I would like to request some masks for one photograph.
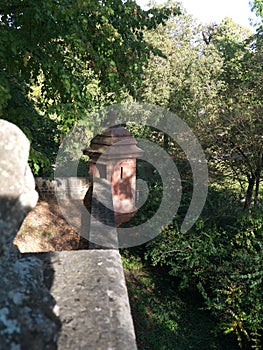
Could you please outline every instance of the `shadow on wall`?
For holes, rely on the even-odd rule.
[[[49,279],[49,283],[45,285],[44,263],[36,256],[22,255],[13,247],[13,241],[27,213],[36,205],[38,196],[35,190],[35,182],[31,171],[27,163],[30,145],[28,140],[21,130],[13,124],[0,119],[0,278],[1,282],[0,297],[0,350],[21,349],[29,349],[33,350],[48,349],[52,350],[57,348],[58,332],[61,326],[60,322],[56,314],[56,304],[48,288],[52,283],[53,277],[51,272]]]
[[[34,350],[47,349],[57,349],[57,341],[61,325],[57,312],[56,302],[50,292],[54,276],[54,271],[51,265],[49,254],[45,254],[45,260],[42,254],[21,254],[12,246],[12,242],[1,240],[1,244],[5,244],[9,247],[1,250],[5,253],[0,256],[0,277],[1,281],[0,298],[0,350],[21,349],[30,349]],[[0,196],[0,208],[5,202],[5,210],[0,210],[1,233],[6,229],[11,228],[11,225],[2,218],[10,218],[10,213],[15,206],[17,215],[15,219],[21,219],[24,213],[28,211],[18,200],[15,202],[10,201],[10,197]],[[24,219],[16,221],[16,228],[13,232],[13,236],[19,228]]]

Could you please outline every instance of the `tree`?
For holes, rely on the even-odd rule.
[[[164,55],[161,57],[153,57],[145,73],[145,78],[139,92],[142,99],[150,102],[159,104],[178,114],[181,117],[189,122],[198,119],[201,111],[213,109],[212,105],[218,89],[216,77],[222,71],[222,61],[220,55],[210,49],[207,55],[208,50],[203,43],[201,34],[202,30],[201,25],[197,24],[190,16],[185,15],[178,17],[171,17],[169,21],[164,26],[160,25],[157,30],[147,33],[147,40],[153,45],[157,45]]]
[[[250,2],[251,8],[261,20],[262,23],[263,13],[263,4],[261,0],[253,0],[251,1]]]
[[[178,8],[151,9],[144,12],[134,1],[108,0],[97,1],[71,0],[24,1],[20,0],[0,1],[0,116],[12,121],[22,128],[33,140],[35,136],[35,131],[36,112],[40,120],[44,119],[49,123],[51,115],[59,130],[62,134],[67,132],[77,120],[86,116],[88,110],[105,104],[119,101],[129,94],[134,95],[142,73],[143,66],[154,48],[146,43],[143,36],[143,28],[154,28],[158,23],[163,23],[171,12],[179,12]],[[27,127],[25,118],[30,118],[31,124]]]
[[[245,192],[245,208],[249,208],[254,197],[254,203],[257,204],[259,193],[259,185],[261,180],[262,162],[263,140],[262,105],[262,70],[260,62],[262,62],[262,47],[257,39],[241,27],[236,25],[231,20],[227,19],[214,29],[213,39],[211,43],[222,56],[224,60],[224,69],[219,79],[223,82],[225,87],[220,94],[221,104],[217,112],[217,117],[210,121],[216,140],[215,146],[213,147],[214,155],[219,156],[220,164],[233,171],[233,175],[240,183]]]
[[[189,124],[198,136],[207,155],[209,167],[215,171],[216,176],[210,171],[212,185],[209,189],[206,206],[195,226],[186,233],[180,232],[179,225],[182,212],[181,208],[171,224],[164,228],[161,235],[146,245],[146,256],[153,265],[165,266],[183,288],[196,288],[203,297],[208,309],[216,315],[222,332],[235,334],[239,345],[243,349],[254,348],[259,350],[262,345],[262,270],[261,266],[262,254],[262,211],[260,206],[252,207],[253,202],[259,204],[259,186],[262,176],[263,125],[262,120],[262,34],[258,31],[255,36],[229,19],[224,19],[219,25],[213,24],[204,28],[197,26],[186,16],[168,20],[165,26],[159,26],[157,31],[150,32],[147,38],[152,43],[159,43],[159,47],[164,53],[166,57],[153,57],[145,74],[145,79],[139,93],[141,98],[152,103],[157,103],[175,112]],[[233,188],[239,180],[245,196],[245,207],[251,210],[243,210]],[[189,196],[190,190],[184,187],[183,193]],[[170,141],[169,152],[175,146]],[[179,153],[173,153],[177,161]]]
[[[204,125],[207,127],[208,116],[214,115],[214,112],[217,108],[219,99],[218,93],[222,87],[222,83],[218,80],[218,76],[222,74],[223,68],[223,60],[220,54],[212,47],[205,44],[202,37],[202,26],[194,21],[189,15],[185,14],[178,17],[171,17],[165,25],[159,25],[156,30],[147,32],[146,37],[150,44],[158,47],[162,52],[164,56],[152,56],[151,60],[145,71],[143,82],[137,95],[144,101],[160,105],[175,113],[181,118],[187,122],[201,142],[204,149],[207,147],[207,135],[204,135]],[[173,153],[177,159],[186,157],[179,149],[170,143],[173,146],[168,150]],[[165,135],[163,135],[164,148],[169,149],[169,141]]]

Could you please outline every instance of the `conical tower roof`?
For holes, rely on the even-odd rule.
[[[100,161],[112,158],[136,158],[140,157],[144,153],[141,149],[137,147],[137,142],[135,138],[133,138],[131,134],[127,129],[120,125],[116,125],[103,130],[102,134],[96,136],[91,140],[90,147],[83,150],[83,154],[88,155],[92,159],[96,161],[100,156]]]

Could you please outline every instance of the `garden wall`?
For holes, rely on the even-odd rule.
[[[60,198],[75,199],[79,199],[83,200],[84,197],[88,189],[89,185],[89,181],[87,177],[65,177],[57,178],[54,180],[50,180],[46,178],[39,177],[35,177],[36,189],[41,199],[45,199],[57,196]]]

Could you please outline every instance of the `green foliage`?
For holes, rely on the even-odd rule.
[[[52,171],[51,165],[49,159],[43,156],[43,154],[37,151],[36,151],[32,146],[30,150],[29,161],[29,165],[34,175],[38,175],[49,176],[51,177]]]
[[[256,14],[256,15],[262,19],[263,19],[263,4],[261,0],[254,0],[250,1],[250,4],[252,9]]]
[[[205,211],[204,215],[199,220],[191,231],[184,233],[179,232],[176,224],[166,228],[162,234],[148,245],[146,255],[154,265],[160,264],[169,267],[170,274],[180,279],[181,288],[197,288],[203,297],[207,307],[217,318],[220,326],[226,334],[233,332],[236,336],[240,348],[246,349],[249,343],[253,349],[260,349],[262,342],[261,336],[263,329],[263,296],[262,292],[263,282],[262,262],[263,256],[263,222],[262,215],[260,210],[245,212],[236,207],[229,211],[229,206],[222,208],[221,215],[214,220],[210,220],[210,210]],[[220,210],[218,203],[215,196],[212,204]]]
[[[216,51],[206,47],[201,35],[202,27],[198,24],[189,16],[185,14],[178,17],[171,17],[167,23],[163,26],[159,25],[156,31],[146,33],[146,38],[152,45],[156,45],[163,53],[162,57],[157,56],[152,58],[145,74],[144,80],[139,92],[141,100],[160,105],[172,111],[190,123],[194,120],[198,121],[200,112],[204,111],[207,113],[212,110],[216,104],[218,91],[221,86],[221,82],[216,78],[221,74],[223,62],[221,57]]]
[[[223,83],[224,89],[219,92],[219,104],[213,115],[206,120],[209,141],[207,149],[209,156],[217,160],[217,164],[225,168],[225,172],[231,171],[233,176],[242,184],[245,179],[246,194],[245,207],[250,207],[252,203],[256,204],[258,200],[258,189],[261,181],[262,161],[263,157],[262,152],[262,143],[263,125],[261,120],[262,108],[262,73],[258,63],[262,58],[262,45],[260,36],[251,36],[251,33],[239,26],[234,24],[232,20],[226,18],[221,24],[210,29],[210,34],[211,40],[208,45],[211,46],[221,54],[224,61],[224,67],[219,78]]]
[[[177,18],[171,18],[165,26],[160,26],[153,32],[147,32],[147,40],[165,53],[162,57],[153,57],[147,70],[139,93],[141,100],[159,104],[175,112],[190,125],[202,144],[208,157],[209,167],[217,184],[210,187],[209,194],[204,212],[192,230],[182,234],[179,228],[191,200],[192,186],[190,177],[183,177],[183,196],[181,206],[173,222],[163,230],[162,234],[146,246],[146,256],[152,264],[165,267],[178,279],[183,290],[196,289],[202,296],[206,307],[218,320],[219,329],[227,334],[234,334],[240,347],[244,349],[260,349],[262,345],[263,320],[262,315],[262,256],[263,230],[261,186],[263,161],[262,146],[262,31],[258,31],[255,37],[229,19],[224,19],[220,24],[202,28],[194,23],[187,15]],[[161,200],[161,186],[155,188],[151,195],[159,204]],[[143,130],[144,136],[161,144],[152,134]],[[178,155],[167,142],[169,154],[175,154],[179,163]],[[144,207],[150,216],[154,207],[147,207],[147,201]],[[181,164],[180,173],[188,174]],[[241,187],[236,191],[237,183]],[[244,204],[239,199],[245,198]]]
[[[145,41],[143,32],[145,28],[153,29],[160,23],[164,23],[170,13],[179,13],[178,7],[157,9],[144,11],[133,1],[128,1],[124,3],[120,0],[108,1],[61,0],[57,1],[50,0],[44,1],[40,0],[30,1],[9,0],[0,2],[0,116],[13,122],[24,130],[24,118],[30,118],[33,127],[37,113],[56,122],[56,142],[72,128],[78,120],[87,118],[89,111],[107,104],[121,101],[129,95],[135,95],[136,89],[141,80],[141,75],[145,64],[154,48]],[[46,157],[44,144],[37,142],[41,147],[36,150],[43,155],[43,163]],[[46,135],[53,150],[54,136]],[[32,143],[40,130],[35,129],[31,136]],[[33,168],[37,171],[42,164],[38,162]],[[36,157],[30,159],[33,165]],[[53,151],[52,156],[47,158],[52,161]]]
[[[232,341],[231,335],[227,337],[217,334],[215,330],[216,324],[212,316],[205,311],[201,309],[201,301],[197,294],[193,291],[183,292],[179,291],[177,281],[172,277],[168,275],[166,271],[161,269],[150,267],[137,256],[134,249],[121,251],[123,263],[126,273],[126,278],[138,345],[138,350],[153,350],[157,349],[170,350],[204,349],[217,350],[223,349],[227,346],[233,350],[236,348]]]
[[[248,341],[254,349],[260,349],[262,344],[263,316],[262,294],[263,280],[262,262],[263,254],[263,222],[261,212],[258,211],[241,216],[237,221],[238,227],[233,227],[234,237],[231,241],[233,248],[230,261],[227,261],[228,275],[224,274],[223,282],[215,292],[212,302],[211,308],[222,315],[222,322],[226,333],[231,332],[235,332],[241,349],[245,347]]]
[[[140,98],[144,101],[160,105],[174,112],[186,121],[199,139],[210,161],[212,161],[226,173],[231,172],[233,177],[237,178],[246,194],[245,207],[249,207],[258,201],[258,188],[262,179],[261,174],[263,161],[262,146],[262,73],[262,32],[253,37],[248,30],[236,24],[229,18],[224,19],[219,25],[213,25],[202,27],[185,14],[179,17],[171,17],[164,26],[160,25],[155,31],[146,33],[147,41],[162,50],[163,56],[152,57],[139,92]]]

